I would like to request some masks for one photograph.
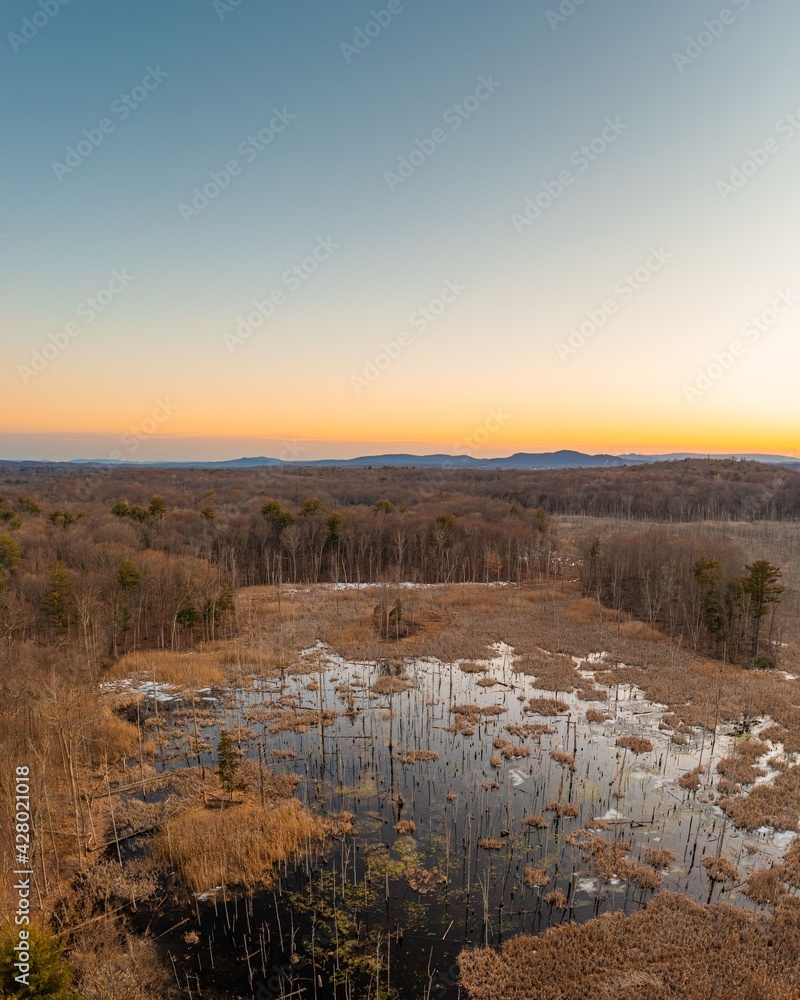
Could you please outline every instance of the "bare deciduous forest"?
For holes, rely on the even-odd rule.
[[[796,834],[800,817],[800,701],[795,694],[800,664],[800,474],[747,462],[690,461],[632,468],[525,473],[398,469],[231,470],[111,469],[5,462],[0,487],[0,604],[3,914],[14,915],[15,828],[31,836],[31,911],[38,992],[15,993],[10,933],[0,947],[0,987],[9,995],[103,1000],[172,997],[452,997],[460,990],[476,1000],[608,996],[789,998],[800,995],[796,964],[799,912]],[[14,773],[28,767],[32,816],[19,827]],[[410,957],[423,926],[438,943],[419,961]]]

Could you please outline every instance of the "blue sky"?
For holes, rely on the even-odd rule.
[[[6,457],[84,457],[147,422],[165,398],[175,403],[134,457],[235,457],[238,447],[301,439],[308,456],[359,453],[363,446],[448,451],[485,425],[494,406],[507,415],[476,455],[559,446],[596,450],[796,450],[800,301],[796,231],[800,153],[800,69],[796,55],[800,10],[792,0],[566,3],[460,0],[278,4],[202,0],[83,2],[9,0],[0,11],[6,148],[0,202],[3,303],[0,441]],[[448,280],[465,289],[428,326],[413,327],[410,318],[439,300]],[[245,338],[233,338],[238,322],[275,291],[281,303]],[[763,337],[744,342],[745,324],[771,309],[780,293],[787,308],[764,321]],[[189,213],[194,191],[210,184],[207,205]],[[322,261],[311,259],[320,239],[336,246]],[[536,197],[546,208],[532,221],[523,212]]]

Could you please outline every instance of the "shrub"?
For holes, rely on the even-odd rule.
[[[14,949],[19,940],[17,926],[8,926],[0,937],[0,990],[2,996],[25,998],[32,1000],[81,1000],[72,988],[73,968],[64,958],[62,943],[57,936],[46,930],[30,925],[28,929],[30,949],[28,985],[17,983],[16,978],[21,973],[15,966],[18,953]]]

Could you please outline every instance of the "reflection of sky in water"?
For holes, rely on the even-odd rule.
[[[599,818],[611,826],[599,835],[631,841],[630,857],[641,861],[648,847],[672,849],[677,859],[663,875],[662,885],[706,902],[711,886],[700,861],[705,854],[715,854],[723,834],[723,854],[736,864],[742,877],[736,887],[714,886],[713,898],[754,909],[739,890],[747,875],[781,855],[795,836],[766,829],[749,834],[734,829],[714,802],[709,780],[717,784],[716,761],[730,754],[735,736],[724,726],[715,735],[696,730],[686,746],[677,746],[659,725],[665,708],[647,702],[633,686],[608,689],[609,701],[583,702],[574,694],[557,693],[569,709],[553,719],[529,714],[524,707],[530,696],[556,697],[553,692],[536,689],[534,679],[513,672],[513,651],[499,643],[485,670],[501,683],[482,688],[479,675],[431,660],[406,661],[405,668],[414,688],[391,698],[369,692],[382,669],[373,663],[347,663],[318,645],[302,655],[314,672],[260,680],[251,691],[231,690],[202,694],[204,713],[223,714],[232,732],[244,731],[247,755],[256,758],[260,741],[268,767],[302,777],[296,794],[317,811],[356,813],[357,849],[344,844],[333,847],[312,891],[320,904],[338,891],[374,933],[402,933],[404,951],[397,951],[398,979],[417,989],[422,956],[408,945],[415,941],[435,963],[450,963],[464,943],[496,943],[519,931],[537,933],[566,915],[542,900],[556,886],[570,897],[570,918],[581,921],[611,910],[633,911],[653,894],[619,878],[599,879],[578,845],[567,844],[566,835]],[[292,695],[301,709],[354,710],[323,729],[272,734],[258,710],[275,706]],[[480,716],[471,737],[449,732],[452,704],[501,705],[500,716]],[[408,872],[418,869],[446,871],[449,882],[424,895],[409,888]],[[490,764],[497,736],[530,746],[530,756]],[[528,722],[549,724],[556,732],[524,741],[506,732],[505,726]],[[551,882],[542,890],[525,887],[521,876],[527,862],[546,867]],[[620,736],[633,734],[651,740],[654,750],[637,756],[614,745]],[[699,792],[693,796],[677,786],[678,777],[702,763],[706,769]],[[438,760],[403,765],[396,757],[415,748],[438,752]],[[167,706],[180,692],[164,685],[136,686]],[[579,816],[558,818],[547,807],[551,802],[575,803]],[[552,760],[551,749],[575,753],[575,771]],[[615,716],[603,724],[586,722],[587,708],[601,708]],[[415,823],[414,837],[399,836],[393,828],[400,819]],[[577,665],[588,678],[603,658],[598,654]],[[525,817],[541,815],[549,822],[545,830],[525,825]],[[175,745],[168,767],[180,766],[184,748]],[[483,838],[498,840],[499,851],[478,847]],[[338,890],[328,877],[340,865]],[[215,727],[205,727],[202,736],[214,741]],[[744,843],[759,845],[751,857]],[[359,885],[371,885],[361,898]],[[280,759],[281,750],[297,755]]]

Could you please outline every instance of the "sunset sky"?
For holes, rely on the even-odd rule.
[[[796,0],[564,1],[508,0],[412,0],[265,2],[250,0],[4,0],[1,69],[6,153],[0,178],[1,347],[0,458],[224,459],[257,454],[306,459],[391,451],[456,452],[485,456],[568,447],[593,452],[766,452],[800,455],[800,183],[800,7]]]

